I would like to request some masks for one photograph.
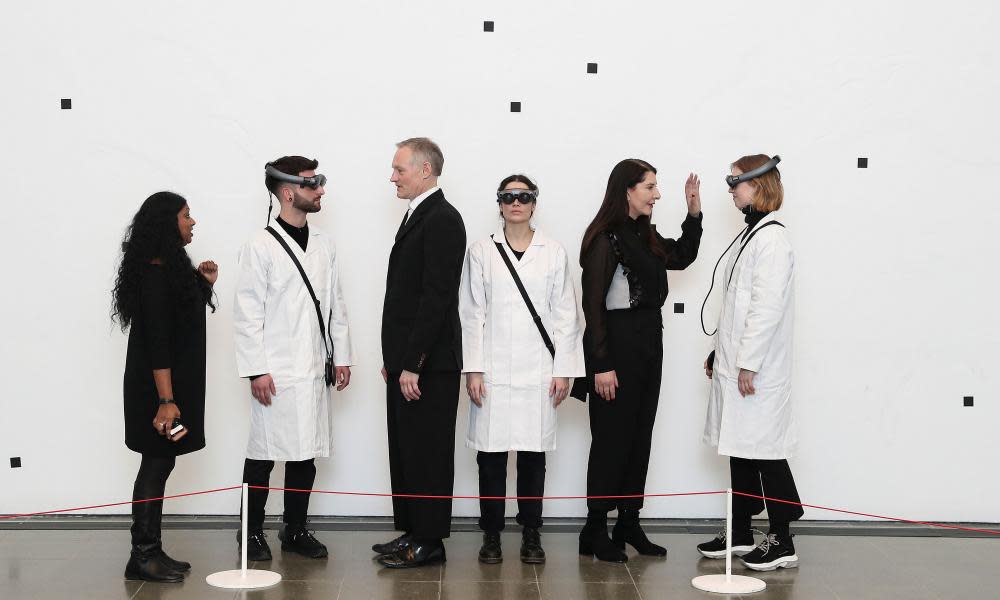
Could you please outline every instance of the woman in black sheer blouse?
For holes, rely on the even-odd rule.
[[[691,173],[684,188],[689,214],[682,224],[680,239],[663,238],[650,222],[653,206],[660,197],[653,165],[639,159],[626,159],[617,164],[611,173],[603,203],[584,236],[581,251],[583,309],[586,320],[584,344],[591,397],[589,410],[592,438],[587,477],[587,496],[639,495],[644,493],[652,433],[658,403],[663,354],[661,309],[668,295],[667,269],[682,270],[696,260],[701,234],[700,180]],[[615,562],[626,562],[625,543],[632,545],[642,555],[665,556],[666,549],[649,541],[638,522],[643,498],[611,499],[592,498],[588,500],[588,520],[580,536],[580,553]],[[610,539],[607,530],[607,513],[618,508],[618,518]]]
[[[129,334],[123,385],[126,447],[143,455],[133,490],[133,501],[164,497],[166,481],[174,466],[176,457],[205,447],[204,420],[206,347],[206,305],[214,309],[211,292],[219,271],[214,262],[206,261],[195,268],[183,247],[192,241],[194,224],[186,199],[172,192],[157,192],[146,199],[132,220],[122,243],[122,256],[113,292],[113,316]],[[171,558],[163,552],[161,538],[162,500],[132,504],[132,552],[124,574],[129,579],[164,582],[180,582],[192,565]],[[186,429],[172,433],[174,419],[180,419]]]

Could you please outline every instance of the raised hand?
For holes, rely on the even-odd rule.
[[[218,265],[213,261],[208,260],[200,263],[197,269],[200,274],[208,281],[210,285],[214,285],[218,277]]]
[[[685,199],[687,203],[689,215],[696,216],[701,213],[700,181],[699,177],[694,173],[690,173],[685,184]]]

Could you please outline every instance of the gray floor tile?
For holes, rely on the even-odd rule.
[[[441,600],[540,600],[540,593],[538,585],[534,582],[512,581],[502,581],[446,582],[442,583]]]

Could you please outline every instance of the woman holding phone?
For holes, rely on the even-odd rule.
[[[164,497],[166,481],[174,466],[176,457],[205,447],[204,422],[206,343],[206,305],[215,311],[212,296],[219,269],[213,261],[205,261],[195,268],[183,247],[192,241],[195,223],[185,198],[167,191],[154,193],[143,202],[123,237],[121,258],[114,286],[112,316],[129,335],[123,385],[126,447],[142,455],[133,493],[133,501]],[[162,500],[133,503],[131,532],[132,550],[124,575],[128,579],[179,583],[192,565],[166,556],[161,545]]]

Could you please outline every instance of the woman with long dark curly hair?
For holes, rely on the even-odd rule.
[[[212,288],[219,274],[215,262],[205,261],[195,268],[183,247],[192,241],[194,224],[187,201],[178,194],[164,191],[148,196],[134,217],[122,240],[122,255],[113,291],[112,316],[129,335],[124,380],[125,446],[143,456],[134,486],[133,501],[162,497],[176,457],[205,447],[204,422],[206,339],[205,305],[215,309]],[[129,579],[179,583],[192,565],[165,555],[160,540],[162,500],[133,503],[132,551],[124,575]]]
[[[615,562],[626,562],[625,546],[626,542],[643,555],[665,556],[666,549],[648,540],[639,522],[660,387],[663,354],[661,310],[668,294],[667,270],[687,268],[696,258],[702,233],[699,179],[692,173],[684,186],[688,215],[681,225],[682,234],[679,239],[664,239],[650,222],[653,206],[660,197],[654,167],[643,160],[627,159],[618,163],[610,174],[603,204],[585,233],[581,249],[583,311],[587,322],[583,339],[590,392],[589,412],[592,437],[587,476],[587,496],[636,496],[622,499],[592,498],[588,499],[588,518],[579,540],[580,553]],[[618,516],[611,539],[607,534],[607,513],[618,508]]]

